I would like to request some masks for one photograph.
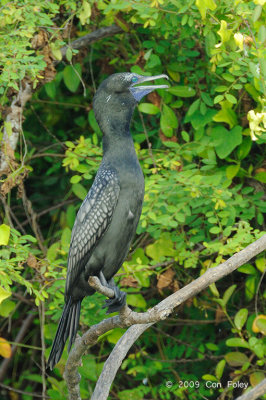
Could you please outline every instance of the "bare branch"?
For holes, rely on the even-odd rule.
[[[153,323],[148,324],[134,325],[129,328],[123,336],[119,339],[111,353],[105,363],[103,369],[99,378],[97,382],[92,396],[90,400],[100,400],[107,399],[109,393],[110,387],[112,383],[115,378],[116,374],[128,352],[131,347],[143,332],[150,327]]]
[[[93,394],[91,400],[106,400],[112,383],[115,377],[117,371],[130,348],[140,335],[153,324],[168,317],[174,310],[179,305],[203,290],[214,282],[229,274],[258,254],[266,249],[266,234],[259,239],[236,254],[223,263],[206,271],[203,275],[183,288],[169,296],[154,307],[146,312],[142,313],[133,312],[127,305],[121,310],[120,314],[104,320],[98,324],[91,327],[82,337],[77,339],[67,361],[64,377],[69,390],[70,400],[80,400],[79,387],[80,377],[76,368],[81,364],[81,358],[87,349],[88,345],[95,344],[99,336],[111,329],[118,327],[124,327],[131,326],[125,333],[116,345],[105,364],[101,375],[97,383]]]
[[[114,35],[118,33],[122,33],[124,31],[119,26],[115,25],[110,25],[112,26],[103,27],[84,36],[75,40],[68,46],[64,46],[61,50],[61,52],[64,59],[66,55],[66,52],[69,47],[73,49],[80,49],[88,47],[88,46],[97,41],[103,38]]]
[[[253,388],[247,393],[245,393],[236,399],[237,400],[254,400],[259,398],[265,394],[266,392],[266,377],[265,379],[260,382],[260,383]]]
[[[103,286],[97,276],[90,276],[88,282],[92,288],[93,288],[98,292],[109,298],[113,298],[115,295],[114,290],[110,288]]]
[[[15,151],[22,126],[22,120],[23,110],[27,101],[31,98],[32,94],[32,89],[30,84],[26,82],[24,87],[21,87],[19,91],[13,100],[10,107],[10,111],[7,115],[4,126],[2,143],[0,157],[0,176],[5,171],[9,169],[10,158],[12,160],[12,153]]]

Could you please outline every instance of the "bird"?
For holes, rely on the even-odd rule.
[[[144,194],[144,176],[135,151],[134,144],[130,131],[130,122],[136,105],[143,97],[156,89],[166,89],[169,85],[145,85],[144,83],[163,78],[169,79],[167,75],[145,76],[129,72],[111,74],[100,84],[93,98],[93,108],[97,122],[103,134],[102,142],[103,156],[94,181],[77,214],[72,231],[67,263],[67,273],[65,287],[65,303],[47,363],[47,368],[53,369],[60,359],[66,342],[69,337],[68,349],[69,353],[76,336],[79,324],[81,302],[85,296],[92,295],[95,291],[88,283],[89,276],[98,276],[102,285],[113,289],[115,297],[106,301],[107,313],[118,311],[126,304],[126,293],[120,291],[113,281],[113,277],[121,266],[127,255],[140,218]]]

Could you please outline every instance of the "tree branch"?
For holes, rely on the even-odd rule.
[[[103,27],[84,36],[77,39],[68,45],[61,48],[62,57],[65,58],[66,54],[66,52],[69,47],[73,49],[80,49],[85,48],[95,42],[101,39],[106,37],[115,35],[115,34],[124,32],[121,27],[120,27],[116,25],[110,25],[112,26]],[[58,60],[57,63],[59,62]]]
[[[266,393],[266,378],[263,380],[257,385],[253,388],[247,393],[245,393],[236,399],[237,400],[253,400],[257,399],[262,396]]]
[[[112,383],[114,379],[118,369],[127,353],[133,344],[143,332],[156,322],[165,319],[173,312],[176,307],[197,294],[216,281],[229,274],[266,249],[266,234],[259,239],[234,255],[222,264],[208,270],[201,276],[183,288],[169,296],[147,312],[141,313],[134,312],[126,305],[118,315],[106,319],[98,324],[93,326],[80,338],[76,339],[74,346],[69,355],[66,365],[64,376],[68,387],[70,400],[80,400],[79,384],[80,376],[77,369],[81,362],[81,358],[87,349],[89,345],[96,343],[99,336],[116,327],[130,327],[118,342],[109,357],[105,363],[102,373],[97,383],[93,394],[91,400],[106,400]]]

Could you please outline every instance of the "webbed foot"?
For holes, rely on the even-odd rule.
[[[106,286],[110,288],[114,291],[115,295],[114,297],[106,300],[105,303],[102,308],[107,308],[106,314],[109,314],[120,310],[126,303],[126,293],[122,291],[120,291],[118,287],[115,284],[113,279],[111,279],[107,284],[107,281],[105,286]],[[102,276],[100,276],[100,281],[102,278]]]

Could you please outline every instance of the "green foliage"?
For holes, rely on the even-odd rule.
[[[0,298],[1,302],[7,297],[12,296],[11,288],[14,283],[25,286],[29,294],[34,294],[36,306],[48,296],[44,288],[29,278],[29,274],[34,275],[31,271],[25,269],[25,265],[31,254],[31,244],[36,242],[36,239],[30,235],[21,235],[17,230],[13,229],[10,230],[10,240],[9,237],[9,231],[5,228],[5,232],[8,232],[5,237],[5,246],[0,251],[0,273],[1,277]],[[0,307],[0,313],[7,314],[7,306],[11,313],[12,307],[5,301]],[[4,227],[11,228],[4,224],[0,226],[2,232]],[[42,268],[46,269],[39,264],[40,272],[42,274]],[[36,262],[36,269],[37,265],[37,261],[33,255]]]
[[[145,199],[136,239],[116,279],[127,294],[128,303],[137,311],[145,311],[179,288],[183,287],[208,269],[214,267],[259,238],[265,231],[263,185],[266,175],[263,148],[265,141],[265,42],[266,38],[264,1],[167,0],[121,1],[104,2],[63,0],[57,1],[4,1],[0,8],[1,44],[0,50],[1,60],[0,90],[2,106],[11,103],[14,95],[26,80],[39,88],[25,112],[24,137],[15,155],[17,164],[1,182],[8,186],[8,179],[22,179],[34,213],[21,200],[21,191],[14,188],[7,194],[1,214],[4,223],[0,227],[0,312],[4,328],[0,335],[13,342],[28,312],[37,314],[26,341],[30,347],[17,352],[4,383],[26,392],[41,392],[40,355],[40,330],[45,336],[48,355],[63,305],[67,258],[72,228],[76,213],[92,182],[101,159],[101,132],[97,124],[91,104],[94,90],[106,76],[114,72],[130,71],[145,75],[168,74],[171,78],[169,91],[159,90],[145,98],[134,115],[131,128],[136,148],[145,177]],[[263,295],[261,282],[265,267],[265,256],[261,254],[225,279],[217,282],[178,309],[177,314],[146,331],[124,361],[113,385],[110,398],[163,400],[175,398],[197,400],[202,398],[215,399],[224,391],[228,380],[243,382],[253,386],[264,378],[263,337],[265,333],[265,318],[262,307]],[[89,398],[106,358],[124,331],[117,328],[105,334],[83,359],[81,387],[82,398]],[[95,43],[87,52],[70,49],[69,42],[94,30],[116,23],[125,33]],[[96,294],[83,300],[80,325],[82,332],[105,318],[104,297]],[[68,396],[62,376],[67,354],[66,348],[60,363],[47,379],[47,395],[54,399],[63,400]],[[55,78],[50,82],[46,72],[51,66],[46,55],[58,61],[62,59],[60,47],[68,46],[64,63],[58,63]],[[45,301],[45,326],[39,323],[40,301]],[[242,392],[231,388],[225,392],[225,400],[238,397]],[[12,134],[12,125],[5,120],[5,129],[8,135]],[[15,382],[12,378],[21,365],[21,375]],[[205,386],[208,381],[224,386]],[[32,395],[22,395],[24,399],[32,399]],[[11,332],[5,328],[12,322]]]

